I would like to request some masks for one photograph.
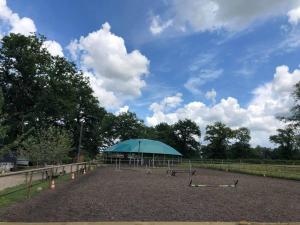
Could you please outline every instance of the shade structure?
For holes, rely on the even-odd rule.
[[[104,152],[117,153],[130,153],[159,154],[167,155],[182,156],[180,153],[173,148],[159,141],[152,140],[146,139],[131,139],[119,143],[108,148],[108,149],[104,150]]]

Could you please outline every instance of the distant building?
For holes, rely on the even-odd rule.
[[[15,156],[10,154],[8,155],[3,156],[5,157],[0,158],[0,173],[7,172],[11,171],[17,168],[18,167],[25,167],[29,166],[29,160],[23,157],[18,157],[18,158]]]
[[[16,165],[17,159],[15,156],[10,155],[6,155],[2,158],[0,158],[0,173],[7,172],[13,170],[13,169]]]

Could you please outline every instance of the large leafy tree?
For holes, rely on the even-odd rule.
[[[154,127],[155,131],[154,135],[154,139],[158,140],[175,148],[179,147],[177,146],[176,145],[176,141],[175,139],[173,126],[166,123],[160,123]]]
[[[4,138],[6,137],[7,129],[8,129],[7,126],[5,126],[3,125],[5,121],[5,117],[6,117],[4,113],[3,114],[3,109],[4,101],[2,92],[0,89],[0,147],[2,146],[4,142]]]
[[[293,91],[293,96],[295,101],[294,102],[294,106],[292,107],[290,115],[284,118],[283,119],[293,123],[292,124],[298,129],[299,129],[300,123],[300,82],[298,82],[295,86],[294,93]]]
[[[224,124],[220,122],[216,122],[212,125],[207,125],[206,130],[206,134],[204,140],[208,142],[207,146],[204,149],[204,153],[207,158],[211,158],[222,159],[227,158],[230,141],[233,137],[233,131],[228,127]]]
[[[294,127],[290,126],[285,127],[287,128],[277,130],[277,134],[275,135],[270,136],[270,141],[279,146],[277,150],[281,158],[288,159],[292,159],[298,155],[299,153],[299,144],[300,144],[299,140],[299,136],[295,131]]]
[[[55,164],[65,162],[69,160],[68,155],[71,149],[72,144],[72,140],[70,136],[66,130],[56,127],[49,127],[48,129],[38,130],[34,131],[26,140],[22,142],[22,146],[19,146],[20,154],[29,157],[30,161],[38,165],[41,164]]]
[[[4,111],[8,117],[6,121],[10,126],[8,133],[10,140],[8,141],[13,141],[17,136],[23,134],[40,119],[33,115],[38,114],[40,110],[37,110],[44,88],[47,88],[45,76],[48,74],[49,69],[51,66],[51,55],[42,46],[44,38],[42,37],[31,36],[27,37],[17,34],[11,34],[2,39],[0,54],[0,83],[4,99]]]
[[[251,138],[249,129],[244,127],[242,127],[232,131],[233,138],[235,142],[235,143],[232,144],[230,148],[230,157],[233,158],[248,158],[255,157],[255,156],[254,152],[251,151],[251,147],[249,143]]]
[[[201,132],[200,129],[196,123],[188,119],[184,120],[180,120],[176,123],[173,126],[173,130],[175,141],[175,145],[177,146],[177,150],[181,152],[183,155],[188,156],[193,156],[199,153],[200,148],[200,144],[199,141],[201,136]]]
[[[81,124],[83,128],[82,148],[89,154],[93,155],[97,153],[97,146],[102,143],[101,128],[102,120],[106,112],[103,108],[99,107],[99,102],[94,96],[88,80],[81,71],[78,71],[75,65],[62,57],[53,57],[49,53],[43,46],[45,38],[41,36],[33,35],[25,37],[19,34],[11,34],[2,39],[0,51],[0,85],[3,92],[4,104],[3,110],[7,117],[5,122],[9,127],[7,134],[6,144],[13,143],[19,137],[23,136],[32,130],[40,130],[45,129],[50,126],[55,126],[63,128],[67,130],[71,133],[73,141],[73,154],[77,150]]]
[[[140,138],[144,137],[144,125],[142,120],[138,119],[135,113],[129,112],[125,112],[118,115],[115,120],[114,129],[116,131],[117,137],[120,141],[136,138]]]

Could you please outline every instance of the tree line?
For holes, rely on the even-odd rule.
[[[229,158],[235,159],[240,158],[274,158],[295,159],[299,158],[299,140],[298,129],[300,118],[300,108],[297,104],[292,110],[292,117],[284,118],[290,124],[284,129],[279,129],[277,134],[270,137],[270,141],[276,144],[277,148],[271,149],[259,147],[253,148],[249,144],[251,137],[249,129],[244,127],[237,129],[232,129],[221,122],[217,122],[207,126],[203,143],[201,143],[201,132],[199,126],[191,120],[181,120],[172,125],[161,123],[153,127],[149,127],[132,112],[127,112],[116,115],[107,111],[93,94],[89,81],[75,64],[62,57],[52,55],[42,46],[45,40],[44,36],[34,34],[29,36],[25,36],[18,34],[10,34],[1,39],[0,55],[0,155],[11,154],[28,157],[31,161],[37,164],[48,163],[57,163],[74,160],[80,147],[85,158],[93,158],[101,150],[119,141],[135,138],[146,138],[159,140],[173,147],[187,157],[194,157],[224,159]],[[300,100],[300,85],[297,84],[294,95],[296,99]]]

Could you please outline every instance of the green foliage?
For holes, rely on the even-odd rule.
[[[38,164],[56,164],[64,162],[69,160],[68,155],[71,149],[72,145],[70,135],[64,130],[60,128],[56,127],[50,127],[44,130],[39,130],[33,133],[35,135],[31,135],[22,143],[23,147],[20,151],[20,155],[27,155],[31,162]]]
[[[284,129],[278,129],[277,132],[279,132],[275,135],[270,136],[270,141],[279,146],[276,150],[277,150],[279,155],[280,155],[280,158],[289,159],[295,159],[296,157],[299,153],[299,142],[300,144],[299,136],[296,132],[293,126],[288,126]]]
[[[2,91],[0,89],[0,145],[2,145],[4,141],[4,139],[6,136],[7,130],[7,126],[4,126],[3,124],[5,120],[5,113],[4,115],[3,110],[4,100]]]
[[[234,137],[234,132],[228,127],[224,124],[220,122],[216,122],[212,125],[208,125],[206,128],[206,135],[204,139],[204,140],[208,142],[207,147],[203,148],[204,154],[207,158],[214,158],[218,159],[227,158],[230,140]]]
[[[175,143],[177,147],[177,150],[181,152],[184,156],[193,156],[197,154],[199,154],[200,143],[199,142],[201,135],[200,129],[198,125],[194,122],[188,119],[184,120],[180,120],[176,123],[174,124],[173,128],[173,132],[175,140]]]
[[[139,138],[143,137],[141,135],[143,132],[144,128],[143,121],[138,119],[135,113],[129,112],[124,112],[117,116],[115,122],[115,130],[118,137],[121,141],[130,139],[135,138]]]
[[[43,130],[50,126],[58,126],[67,130],[71,133],[74,145],[72,155],[75,155],[78,144],[78,140],[80,127],[80,121],[84,120],[82,145],[88,154],[93,155],[97,154],[97,147],[102,143],[101,128],[101,122],[106,112],[99,104],[98,100],[93,96],[93,92],[87,78],[83,76],[82,72],[77,70],[74,64],[69,62],[64,58],[51,56],[43,46],[45,39],[43,36],[32,35],[27,37],[19,34],[11,34],[2,39],[0,54],[0,85],[3,93],[4,103],[3,110],[6,116],[4,125],[8,125],[7,136],[3,144],[11,147],[17,138],[21,137],[31,129],[38,130]],[[12,150],[16,151],[17,147],[14,145]]]
[[[239,158],[237,159],[246,158],[255,158],[256,155],[255,154],[252,150],[250,145],[249,142],[251,138],[249,129],[244,127],[242,127],[232,131],[233,133],[233,139],[236,141],[230,147],[229,154],[229,158]]]

